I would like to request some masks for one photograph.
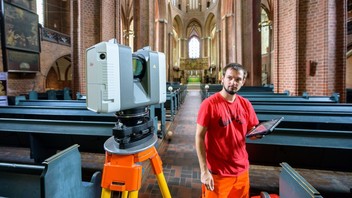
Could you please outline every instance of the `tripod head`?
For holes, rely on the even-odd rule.
[[[118,120],[113,130],[113,135],[115,140],[119,145],[120,149],[130,148],[138,145],[150,139],[153,134],[154,129],[154,125],[153,120],[149,118],[148,114],[149,112],[147,107],[139,107],[141,108],[136,108],[118,112],[115,114]]]

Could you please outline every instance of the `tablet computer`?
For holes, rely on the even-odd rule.
[[[249,132],[248,133],[246,136],[246,137],[250,137],[258,135],[266,135],[271,133],[274,129],[284,118],[285,117],[280,117],[275,119],[263,122],[262,122],[259,124]]]

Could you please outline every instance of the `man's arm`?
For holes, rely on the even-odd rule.
[[[213,190],[214,188],[214,182],[212,176],[207,167],[206,160],[205,141],[205,133],[206,135],[207,128],[197,124],[197,126],[195,138],[195,142],[198,159],[200,167],[201,177],[201,182],[205,185],[208,190]]]

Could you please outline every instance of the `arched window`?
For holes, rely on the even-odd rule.
[[[271,21],[269,20],[267,11],[265,9],[261,8],[261,21],[260,25],[259,30],[261,33],[262,46],[261,47],[262,54],[266,54],[269,52],[267,51],[269,47],[270,37],[269,33],[271,26]]]
[[[200,44],[199,39],[195,36],[191,37],[191,38],[189,42],[189,58],[199,58],[200,56]]]
[[[172,5],[177,6],[178,4],[178,0],[172,0],[171,3],[172,1]]]

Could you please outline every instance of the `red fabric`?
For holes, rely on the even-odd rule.
[[[252,105],[249,101],[241,96],[237,95],[235,101],[231,103],[226,100],[218,93],[216,93],[203,101],[200,107],[198,114],[197,123],[202,126],[207,127],[205,139],[207,165],[210,171],[215,174],[225,176],[235,176],[249,169],[248,155],[246,150],[245,137],[248,131],[259,123],[259,122]]]
[[[250,186],[249,177],[248,171],[245,172],[237,176],[228,177],[228,176],[213,175],[214,183],[214,190],[212,191],[206,189],[204,183],[202,186],[202,197],[205,198],[226,198],[224,197],[231,198],[249,198],[249,190]]]

